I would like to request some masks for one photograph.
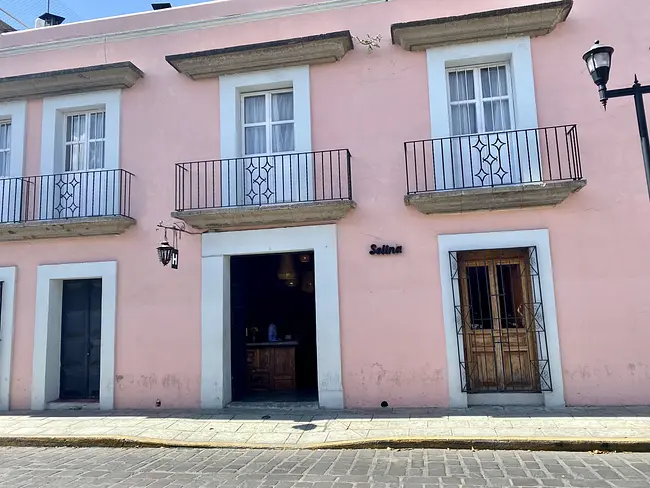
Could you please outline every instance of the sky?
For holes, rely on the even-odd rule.
[[[151,3],[158,3],[166,0],[49,0],[51,4],[50,11],[55,14],[65,17],[67,22],[93,19],[151,10]],[[47,10],[47,0],[0,0],[0,8],[5,10],[28,26],[33,27],[35,19]],[[174,6],[178,6],[202,3],[207,0],[167,0]],[[25,27],[0,11],[0,19],[19,29]]]

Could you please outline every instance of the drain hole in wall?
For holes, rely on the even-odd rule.
[[[157,407],[161,407],[161,402],[158,398],[155,403],[156,408]]]
[[[381,407],[384,408],[388,407],[388,402],[384,401],[381,402]]]

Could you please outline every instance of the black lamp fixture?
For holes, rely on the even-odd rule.
[[[175,251],[177,252],[169,243],[165,238],[157,249],[159,261],[164,265],[162,266],[167,266],[170,262]]]
[[[612,56],[614,52],[614,48],[607,45],[601,45],[597,39],[593,46],[583,55],[583,59],[587,65],[590,74],[594,82],[598,87],[601,102],[606,110],[607,100],[607,84],[609,80]]]
[[[164,229],[164,237],[157,249],[158,259],[163,266],[166,266],[171,263],[171,269],[178,269],[179,258],[178,243],[183,233],[194,235],[200,234],[203,232],[194,232],[186,230],[185,223],[183,222],[175,222],[169,225],[165,224],[162,221],[157,225],[156,230],[160,228]],[[169,243],[167,236],[167,232],[168,230],[172,231],[172,244]]]
[[[583,59],[594,82],[598,88],[600,100],[605,109],[610,98],[616,98],[630,96],[634,98],[643,158],[645,167],[647,187],[650,195],[650,140],[648,134],[648,128],[644,104],[643,95],[650,93],[650,85],[641,85],[636,75],[633,85],[629,88],[609,90],[607,86],[609,79],[614,48],[610,46],[603,45],[597,40],[591,48],[583,55]]]

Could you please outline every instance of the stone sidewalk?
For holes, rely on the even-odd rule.
[[[0,413],[0,445],[121,446],[220,447],[313,449],[318,448],[402,447],[567,450],[605,450],[650,451],[650,407],[545,409],[525,407],[475,407],[464,410],[422,409],[418,410],[386,409],[375,411],[225,409],[216,411],[76,411],[8,412]]]

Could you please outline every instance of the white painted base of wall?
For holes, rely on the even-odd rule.
[[[470,406],[489,405],[496,406],[544,406],[544,396],[540,393],[489,393],[485,394],[467,394],[467,405]]]
[[[314,251],[318,387],[320,406],[324,408],[344,408],[341,366],[340,330],[338,282],[337,234],[336,225],[312,226],[202,234],[202,355],[201,408],[224,408],[232,401],[231,370],[231,347],[230,343],[231,325],[230,302],[230,256],[241,255],[309,251]]]
[[[115,351],[116,299],[116,283],[117,261],[49,265],[38,266],[37,279],[36,314],[34,336],[34,348],[31,405],[31,410],[44,410],[48,403],[59,399],[62,296],[62,284],[63,280],[100,278],[102,282],[100,376],[100,390],[99,407],[103,410],[113,409],[114,400]]]
[[[543,392],[543,406],[548,407],[563,407],[565,404],[554,285],[548,229],[495,232],[467,234],[442,235],[438,236],[439,259],[447,358],[447,364],[450,404],[451,408],[467,408],[470,395],[462,391],[461,382],[460,360],[457,340],[451,268],[449,253],[463,251],[536,247],[537,253],[539,278],[543,300],[543,312],[546,329],[550,375],[552,380],[553,391]],[[503,405],[510,393],[497,394],[501,398],[497,399],[491,395],[472,398],[474,406],[482,398],[492,404]]]
[[[0,411],[4,411],[9,410],[10,402],[10,387],[13,344],[14,322],[16,267],[0,267],[0,282],[3,282],[2,291],[0,317]]]

